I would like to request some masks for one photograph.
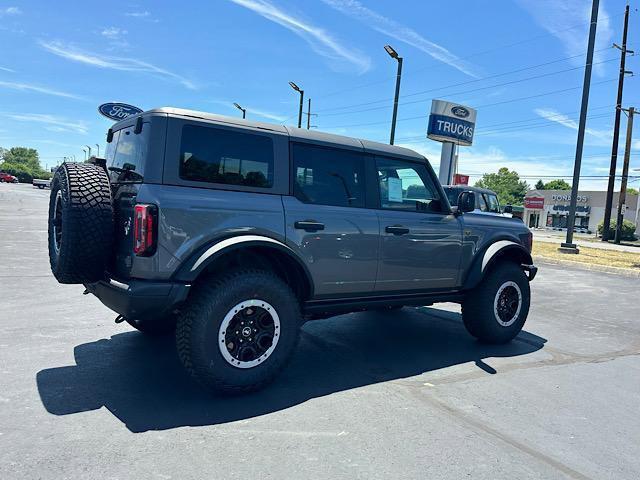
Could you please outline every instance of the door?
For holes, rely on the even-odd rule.
[[[374,289],[377,264],[379,227],[376,210],[365,208],[365,157],[361,151],[329,148],[308,144],[292,144],[292,176],[294,196],[283,196],[286,219],[286,236],[288,245],[297,250],[313,277],[316,295],[347,295],[370,292]]]
[[[449,212],[437,188],[432,172],[423,164],[396,159],[378,157],[376,161],[380,199],[379,219],[381,232],[380,243],[380,257],[375,291],[386,292],[416,290],[449,289],[457,286],[462,252],[462,221]]]

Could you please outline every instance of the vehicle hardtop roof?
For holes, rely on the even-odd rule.
[[[482,193],[492,194],[496,195],[496,192],[493,191],[489,189],[479,187],[463,185],[443,185],[444,190],[445,189],[451,189],[468,191],[472,191]]]
[[[172,107],[162,107],[145,111],[140,114],[129,117],[115,124],[112,128],[116,130],[123,127],[123,122],[128,124],[138,116],[157,113],[164,114],[171,116],[188,117],[209,122],[248,127],[287,134],[293,141],[307,142],[322,145],[362,150],[369,153],[381,155],[391,155],[395,157],[402,157],[416,161],[425,162],[425,157],[410,149],[351,137],[281,125],[225,116],[211,113]]]

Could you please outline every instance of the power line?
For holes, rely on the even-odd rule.
[[[411,97],[446,89],[475,83],[498,77],[505,76],[546,66],[579,57],[585,55],[582,53],[580,54],[562,58],[547,62],[517,69],[467,81],[440,87],[433,88],[408,94],[401,95],[400,98],[404,98]],[[356,107],[372,105],[390,101],[387,98],[382,99],[354,104],[317,110],[320,112],[329,112],[348,109]],[[557,72],[552,72],[549,74],[562,73],[568,71],[581,69],[585,67],[583,65],[565,70],[561,70]],[[609,47],[598,50],[600,51],[609,50],[613,47]],[[322,116],[329,116],[328,113]]]
[[[521,97],[489,104],[480,105],[473,108],[484,108],[527,100],[556,94],[581,89],[582,85],[569,88],[555,90],[533,95]],[[342,125],[326,127],[328,129],[347,128],[388,124],[390,121],[378,121],[376,122],[370,122],[366,123]],[[398,122],[403,121],[413,120],[427,118],[429,115],[423,115],[401,118],[397,120]],[[597,85],[617,81],[617,79],[609,79],[598,82],[595,82],[591,85]]]
[[[582,23],[573,25],[562,29],[551,31],[525,39],[510,43],[497,46],[486,50],[473,53],[463,57],[459,57],[460,60],[467,60],[484,55],[534,41],[546,37],[551,36],[580,27],[588,26],[589,22]],[[334,91],[317,98],[323,99],[362,88],[369,86],[377,85],[395,79],[395,75],[383,79],[354,86]],[[431,62],[431,63],[405,73],[405,78],[427,69],[438,68],[443,68],[445,64],[438,62]],[[625,14],[623,13],[613,15],[606,17],[601,17],[601,20],[606,19],[615,19]]]

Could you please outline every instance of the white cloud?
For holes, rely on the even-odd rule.
[[[323,0],[327,5],[364,23],[368,26],[381,33],[395,39],[408,44],[428,54],[433,58],[450,66],[474,78],[479,78],[472,66],[458,57],[447,49],[433,42],[428,40],[414,30],[374,11],[364,6],[357,0]]]
[[[68,120],[62,117],[48,114],[28,113],[17,114],[13,113],[5,113],[2,115],[13,120],[20,121],[44,124],[46,129],[55,132],[71,132],[85,134],[88,132],[88,128],[85,122],[80,121],[76,122]]]
[[[549,108],[537,108],[533,111],[541,117],[549,121],[554,122],[566,127],[577,131],[579,126],[578,122],[561,113]],[[595,137],[608,140],[612,138],[612,132],[609,130],[602,130],[586,128],[584,132]]]
[[[85,98],[77,95],[68,93],[45,87],[34,85],[21,83],[0,81],[0,88],[4,88],[9,89],[27,92],[34,92],[54,96],[79,100],[86,100]]]
[[[137,59],[131,58],[102,55],[81,50],[58,41],[48,42],[40,41],[40,45],[46,50],[56,55],[69,60],[100,68],[110,69],[122,71],[150,73],[162,77],[178,82],[187,88],[194,90],[198,87],[190,80],[178,74],[146,62]]]
[[[22,10],[18,7],[14,6],[10,6],[2,9],[0,9],[0,17],[5,16],[3,15],[13,16],[22,14]]]
[[[560,40],[568,56],[575,56],[571,61],[575,66],[584,65],[586,53],[591,12],[591,3],[583,0],[517,0],[521,7],[527,11],[539,25]],[[609,15],[605,9],[604,2],[600,2],[596,42],[596,50],[604,49],[611,46],[613,32],[610,25]],[[604,66],[602,56],[603,52],[596,52],[594,56],[594,71],[599,77],[604,75]]]
[[[143,11],[141,12],[128,12],[123,15],[136,18],[147,18],[151,16],[150,12],[148,11]]]
[[[266,0],[229,0],[234,3],[248,9],[281,26],[293,32],[305,40],[315,52],[329,59],[348,63],[356,67],[361,74],[370,68],[370,58],[359,51],[347,47],[339,43],[333,36],[323,29],[283,11]]]
[[[127,30],[122,29],[117,27],[112,26],[110,27],[105,28],[99,33],[103,36],[109,39],[114,40],[120,39],[120,38],[128,33]]]
[[[16,73],[15,70],[5,67],[0,66],[0,70],[11,73]]]

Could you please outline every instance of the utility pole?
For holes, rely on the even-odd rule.
[[[307,128],[309,131],[310,127],[311,109],[311,100],[309,97],[308,101],[307,120]]]
[[[622,179],[618,205],[616,230],[614,243],[619,244],[621,239],[624,216],[624,210],[626,199],[626,194],[630,153],[632,140],[633,118],[635,111],[634,107],[631,107],[627,110],[628,114],[628,118],[625,149],[623,165]]]
[[[625,66],[626,56],[628,53],[633,54],[634,51],[626,50],[629,14],[629,5],[626,5],[625,12],[622,42],[622,46],[614,45],[621,53],[619,77],[615,116],[611,158],[603,224],[602,241],[608,241],[610,238],[610,225],[612,205],[615,185],[615,175],[617,167],[617,157],[619,142],[619,135],[622,105],[624,80],[625,74],[630,72],[625,71]]]
[[[599,0],[593,0],[590,25],[587,55],[585,69],[581,107],[575,158],[572,189],[571,194],[570,208],[567,228],[566,241],[560,245],[559,251],[563,253],[580,253],[577,247],[573,242],[573,236],[575,224],[575,217],[583,148],[591,78],[597,23],[599,4]]]
[[[391,57],[397,60],[397,73],[395,90],[392,120],[390,138],[390,144],[393,145],[394,143],[397,115],[399,96],[401,79],[403,60],[393,48],[389,45],[385,45],[384,49]]]
[[[289,85],[296,91],[300,94],[299,110],[298,117],[298,128],[302,128],[303,103],[304,99],[304,90],[299,87],[293,82],[289,82]]]

